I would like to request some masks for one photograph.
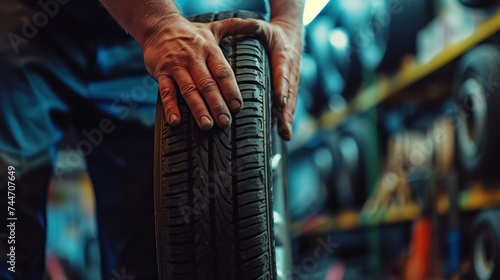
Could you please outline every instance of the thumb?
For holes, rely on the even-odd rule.
[[[243,35],[253,35],[262,36],[263,32],[263,21],[255,19],[230,18],[225,20],[213,22],[211,26],[211,30],[216,37],[218,41],[219,41],[228,36]]]

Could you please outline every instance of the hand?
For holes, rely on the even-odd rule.
[[[201,129],[210,130],[213,126],[214,120],[220,128],[228,127],[231,123],[231,115],[229,109],[234,113],[240,111],[243,103],[241,95],[232,70],[219,47],[219,43],[224,37],[240,34],[255,34],[261,27],[257,20],[236,18],[210,23],[191,23],[179,14],[171,13],[154,27],[143,46],[144,58],[147,70],[158,82],[161,97],[168,123],[174,126],[180,124],[181,116],[177,102],[177,86]]]
[[[261,27],[258,31],[260,36],[266,45],[271,62],[271,73],[272,77],[274,94],[273,111],[273,117],[276,117],[278,121],[278,131],[283,140],[289,141],[292,137],[292,123],[294,118],[300,74],[300,66],[302,47],[302,26],[296,26],[287,22],[286,20],[279,19],[275,19],[270,22],[261,22]]]

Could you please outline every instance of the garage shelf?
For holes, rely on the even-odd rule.
[[[408,90],[422,80],[437,73],[472,48],[490,38],[500,31],[500,10],[491,16],[476,28],[472,35],[456,43],[447,45],[443,50],[427,63],[421,65],[413,59],[407,59],[397,73],[392,77],[379,76],[376,83],[361,90],[351,102],[346,106],[345,110],[338,112],[325,112],[314,125],[315,129],[322,131],[329,131],[334,129],[344,121],[348,116],[370,110],[383,102]],[[415,220],[422,213],[420,208],[416,203],[403,206],[388,208],[369,213],[367,212],[345,211],[338,214],[333,214],[316,216],[310,219],[292,224],[292,230],[294,234],[299,235],[319,234],[337,230],[350,230],[360,228]],[[458,205],[461,211],[474,211],[487,207],[500,206],[500,189],[486,188],[478,183],[473,188],[460,192]],[[438,196],[436,207],[439,214],[446,214],[449,210],[449,201],[446,195]],[[306,143],[309,137],[305,137],[300,143]]]
[[[377,83],[362,90],[348,106],[341,112],[327,112],[320,117],[319,124],[319,129],[329,130],[333,129],[343,122],[346,117],[352,114],[368,110],[388,99],[402,92],[406,89],[424,78],[429,76],[455,60],[476,45],[486,40],[500,31],[500,12],[497,12],[476,28],[473,34],[459,42],[447,45],[445,48],[426,64],[420,64],[414,60],[406,61],[396,75],[390,78],[383,76],[378,79]]]
[[[500,188],[487,188],[480,184],[475,186],[475,187],[461,192],[458,198],[458,206],[464,211],[474,211],[490,207],[500,206]],[[437,202],[437,209],[438,213],[442,214],[446,214],[449,210],[450,205],[449,200],[447,196],[440,196]]]
[[[292,224],[292,230],[295,234],[300,235],[316,234],[327,233],[333,230],[351,230],[359,228],[395,223],[413,220],[420,215],[420,207],[416,204],[408,204],[398,207],[390,207],[372,212],[367,212],[363,211],[359,212],[353,211],[346,211],[336,215],[326,215],[316,216],[303,222]]]
[[[390,207],[373,212],[366,212],[346,211],[336,215],[326,215],[316,216],[305,221],[292,224],[292,230],[294,234],[299,235],[319,234],[326,233],[336,230],[351,230],[359,228],[404,222],[411,222],[420,216],[422,210],[415,202],[398,207]],[[500,188],[486,188],[480,184],[459,193],[459,208],[464,212],[473,211],[496,206],[500,207]],[[438,197],[436,206],[439,214],[444,215],[448,213],[449,209],[449,201],[447,195],[442,195]]]

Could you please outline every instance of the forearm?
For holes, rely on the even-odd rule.
[[[298,29],[302,29],[303,13],[305,2],[305,0],[270,0],[271,12],[271,21],[276,21],[276,20],[284,22],[293,25],[293,27]]]
[[[154,28],[156,26],[161,22],[168,19],[172,15],[178,15],[179,12],[173,0],[100,0],[101,2],[118,22],[124,28],[136,39],[142,47]]]

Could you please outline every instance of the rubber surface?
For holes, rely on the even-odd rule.
[[[354,210],[361,209],[370,195],[374,186],[375,179],[373,173],[378,173],[380,169],[378,158],[379,157],[378,138],[374,122],[369,117],[363,116],[357,116],[344,123],[337,131],[337,135],[329,139],[329,144],[334,158],[333,183],[330,190],[336,198],[333,207],[340,211],[349,209]],[[332,204],[332,199],[329,203]]]
[[[500,279],[500,210],[496,209],[488,209],[490,210],[485,210],[478,215],[474,224],[473,240],[471,243],[473,247],[472,265],[475,279],[482,280],[493,280]],[[489,272],[485,274],[485,270]],[[486,237],[488,241],[484,239]]]
[[[226,129],[213,128],[209,133],[199,129],[182,97],[178,97],[183,122],[177,127],[171,127],[167,124],[161,103],[158,103],[155,142],[155,209],[159,274],[160,279],[176,280],[197,279],[219,280],[224,279],[276,279],[275,254],[274,248],[272,195],[270,161],[271,147],[270,80],[266,55],[263,47],[255,38],[225,38],[221,44],[221,48],[228,61],[232,66],[244,100],[243,110],[234,116],[232,126]],[[234,17],[253,18],[258,15],[250,12],[225,13],[197,15],[189,20],[200,22],[210,22]]]
[[[500,94],[497,81],[500,81],[500,48],[495,45],[480,45],[466,54],[459,63],[455,79],[455,99],[458,113],[456,117],[456,137],[458,154],[460,166],[475,178],[481,180],[488,185],[494,185],[500,181],[500,175],[496,167],[498,158],[500,154],[500,132],[498,128],[498,121],[500,117]]]
[[[416,50],[416,40],[418,31],[426,25],[433,17],[433,6],[432,1],[426,0],[412,1],[414,0],[400,0],[396,1],[390,0],[339,0],[341,6],[350,7],[354,6],[357,8],[348,10],[344,14],[346,25],[350,33],[351,40],[353,43],[352,49],[359,53],[361,63],[365,69],[375,70],[381,72],[393,72],[399,67],[402,60],[407,54],[414,54]]]
[[[350,35],[347,31],[344,17],[336,15],[324,15],[315,19],[308,27],[308,33],[307,37],[309,48],[315,59],[318,66],[318,74],[320,78],[320,85],[322,93],[326,96],[327,101],[330,103],[336,100],[331,98],[337,95],[341,95],[348,101],[354,97],[358,90],[362,82],[361,67],[357,52],[353,50]]]

